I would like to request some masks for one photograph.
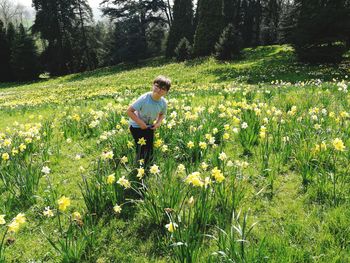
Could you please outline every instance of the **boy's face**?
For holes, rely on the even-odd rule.
[[[161,97],[166,95],[168,91],[167,90],[165,87],[161,87],[157,84],[153,84],[153,92],[159,96],[161,96]]]

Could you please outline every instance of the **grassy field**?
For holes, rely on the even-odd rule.
[[[348,87],[350,75],[349,57],[340,65],[307,65],[298,63],[291,48],[287,46],[269,46],[245,50],[241,60],[223,63],[207,58],[178,63],[160,58],[148,60],[136,65],[123,65],[25,84],[0,84],[0,220],[0,262],[287,262],[350,262],[350,179],[349,175],[350,143],[350,120]],[[170,77],[173,84],[168,97],[168,114],[165,122],[157,132],[154,165],[143,173],[142,164],[134,163],[134,150],[125,112],[127,106],[141,94],[149,90],[153,79],[160,74]]]

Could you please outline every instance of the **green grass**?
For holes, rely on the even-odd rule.
[[[109,103],[122,105],[117,114],[124,114],[125,107],[140,94],[150,89],[152,80],[159,74],[171,77],[173,85],[168,100],[180,99],[186,105],[199,106],[223,103],[235,99],[234,94],[226,94],[223,88],[232,87],[261,90],[270,89],[274,92],[275,86],[270,83],[278,81],[281,87],[290,82],[287,90],[276,90],[270,102],[282,109],[286,109],[291,105],[297,105],[300,109],[305,109],[326,103],[327,95],[314,96],[314,91],[330,89],[334,91],[336,80],[347,80],[350,76],[349,58],[340,65],[302,65],[297,62],[292,49],[288,46],[269,46],[245,50],[241,60],[222,63],[218,62],[211,58],[203,58],[181,63],[158,58],[144,61],[137,65],[122,65],[30,83],[10,83],[0,84],[0,133],[16,123],[40,122],[39,114],[44,119],[51,119],[55,123],[52,152],[48,164],[52,171],[50,177],[57,192],[72,198],[72,211],[85,212],[86,208],[78,185],[83,181],[78,166],[84,166],[86,173],[92,175],[95,161],[103,150],[97,143],[97,137],[77,136],[72,143],[67,143],[60,132],[60,124],[65,112],[77,111],[87,114],[91,109],[100,110]],[[245,197],[239,205],[242,210],[251,209],[250,221],[260,221],[253,233],[252,242],[264,240],[263,253],[267,255],[266,262],[350,262],[350,204],[348,199],[334,207],[327,203],[317,202],[311,192],[306,190],[296,169],[286,164],[276,176],[273,198],[269,193],[267,179],[258,173],[259,161],[256,153],[250,158],[242,157],[238,141],[226,145],[223,150],[234,159],[243,159],[252,164],[247,170],[243,182]],[[128,215],[112,218],[103,218],[96,226],[95,245],[88,250],[80,262],[167,262],[174,258],[170,248],[164,245],[168,241],[163,229],[159,229],[141,212],[131,207]],[[0,214],[7,212],[13,215],[21,211],[26,213],[29,222],[15,237],[15,242],[6,244],[6,258],[8,262],[59,262],[58,256],[41,232],[56,234],[57,227],[53,220],[45,218],[41,214],[43,209],[47,204],[44,198],[48,196],[47,181],[42,177],[39,186],[37,203],[24,211],[16,207],[13,211],[3,211],[0,205]],[[210,255],[216,248],[215,241],[207,239],[200,262],[209,262]],[[346,98],[339,104],[333,97],[328,106],[332,109],[347,109]],[[82,154],[81,160],[74,160],[77,154]],[[263,100],[261,94],[255,93],[259,100]],[[4,195],[0,196],[0,201],[5,202]],[[217,234],[213,227],[210,234]],[[302,90],[300,86],[305,84],[306,88]],[[322,87],[318,88],[318,78]],[[345,188],[349,189],[348,179]],[[59,148],[60,154],[55,153]]]

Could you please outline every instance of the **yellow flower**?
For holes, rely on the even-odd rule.
[[[22,143],[19,145],[19,149],[21,153],[22,152],[26,149],[26,145]]]
[[[122,177],[118,179],[117,183],[125,188],[126,188],[126,189],[131,187],[131,185],[128,179],[125,178],[125,176],[122,176]]]
[[[107,152],[103,152],[101,157],[102,157],[103,160],[112,159],[113,159],[113,155],[114,157],[113,151],[109,151]]]
[[[13,220],[8,226],[9,232],[13,232],[14,233],[18,231],[20,226],[20,225],[17,221]]]
[[[73,220],[81,220],[81,218],[82,218],[80,213],[76,211],[77,212],[72,213]]]
[[[137,174],[137,178],[139,178],[141,180],[143,177],[145,173],[145,172],[144,168],[141,167],[137,169],[138,173]]]
[[[70,207],[71,202],[70,199],[64,196],[63,196],[58,200],[59,210],[64,211],[66,210],[69,205]]]
[[[129,161],[128,160],[127,156],[123,156],[121,159],[121,163],[125,164]]]
[[[184,181],[189,184],[192,184],[194,186],[203,187],[204,185],[204,184],[201,179],[200,174],[199,172],[194,172],[189,175],[188,175]]]
[[[184,165],[183,164],[179,164],[177,168],[177,169],[179,173],[183,173],[185,170],[186,169]]]
[[[212,168],[212,175],[215,179],[216,181],[220,183],[221,182],[225,179],[224,175],[221,173],[221,169],[220,171],[216,166],[213,170]]]
[[[223,134],[223,138],[224,140],[228,140],[230,137],[229,132],[228,134],[227,132]]]
[[[5,218],[5,215],[0,215],[0,225],[4,225],[6,222],[4,218]]]
[[[3,153],[2,156],[2,160],[6,161],[9,160],[9,154],[7,153]]]
[[[146,145],[146,141],[144,137],[143,137],[138,140],[138,144],[142,146],[145,145]]]
[[[190,150],[191,149],[194,147],[194,143],[191,141],[190,140],[187,144],[187,146]]]
[[[117,213],[117,214],[121,212],[122,210],[121,205],[120,207],[117,203],[113,208],[113,211],[114,209],[115,213]]]
[[[343,151],[345,150],[345,146],[342,140],[338,138],[337,138],[333,140],[333,145],[335,149],[335,150],[339,151]]]
[[[14,222],[15,220],[18,224],[22,224],[26,222],[25,214],[21,213],[20,213],[14,218]]]
[[[176,229],[178,226],[176,223],[171,222],[165,226],[170,233],[173,233]]]
[[[129,149],[133,147],[133,142],[129,141],[127,142],[127,146]]]
[[[209,165],[204,162],[201,163],[201,167],[205,172],[207,170],[208,166]]]
[[[161,139],[157,139],[154,144],[155,149],[156,148],[160,148],[162,146],[163,142],[163,140]]]
[[[111,175],[107,176],[107,183],[109,184],[113,184],[115,181],[115,174],[109,174]]]
[[[160,172],[159,167],[158,166],[154,164],[154,165],[151,166],[150,171],[151,174],[156,174]]]
[[[207,143],[203,142],[199,142],[199,147],[204,150],[207,148]]]

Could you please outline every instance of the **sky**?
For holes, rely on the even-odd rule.
[[[95,19],[96,19],[100,18],[101,14],[102,13],[98,10],[99,4],[103,0],[88,0],[89,3],[91,8],[93,9],[93,11]],[[25,6],[31,8],[32,2],[32,0],[16,0],[12,2],[16,2]]]

